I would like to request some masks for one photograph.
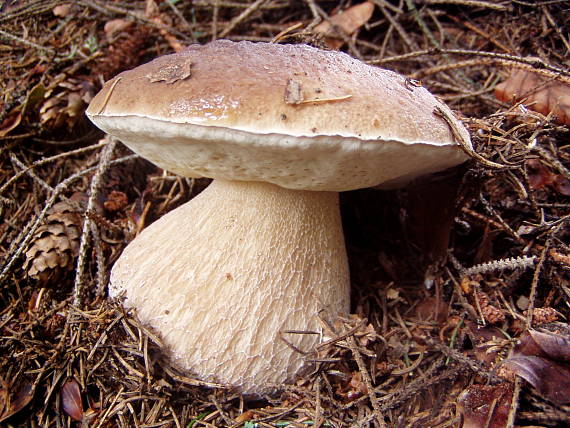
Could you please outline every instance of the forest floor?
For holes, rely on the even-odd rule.
[[[570,31],[570,4],[566,1],[406,0],[375,0],[368,2],[304,0],[78,0],[74,1],[14,0],[0,4],[0,256],[0,426],[58,427],[71,426],[114,427],[457,427],[570,426],[570,325],[570,133]],[[286,43],[307,43],[330,49],[340,49],[366,62],[402,73],[446,102],[470,130],[475,153],[466,165],[395,191],[363,190],[343,193],[341,203],[351,271],[353,314],[334,323],[336,338],[313,355],[315,369],[275,396],[252,400],[229,388],[213,387],[169,365],[161,352],[160,339],[128,312],[106,298],[109,269],[127,243],[145,226],[198,194],[209,180],[185,178],[160,170],[100,133],[84,116],[85,107],[104,82],[120,72],[193,43],[205,43],[216,38]]]

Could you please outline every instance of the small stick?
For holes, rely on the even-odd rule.
[[[481,57],[499,59],[529,65],[536,69],[545,69],[561,75],[570,77],[570,71],[551,65],[543,61],[542,59],[534,57],[526,58],[508,54],[484,51],[479,51],[460,49],[443,49],[433,48],[435,49],[420,50],[400,55],[374,60],[368,61],[369,64],[381,64],[400,61],[410,60],[421,56],[432,55],[443,55],[447,54],[452,55]]]
[[[382,415],[379,402],[373,387],[371,379],[369,374],[364,363],[362,356],[359,351],[357,346],[356,341],[353,335],[350,335],[347,339],[349,346],[356,361],[364,383],[367,389],[368,394],[367,394],[370,399],[374,412],[377,421],[380,427],[386,427],[386,424]]]
[[[531,288],[529,296],[529,305],[527,309],[527,318],[526,320],[527,328],[532,328],[532,319],[534,311],[537,288],[540,276],[544,262],[550,246],[550,236],[546,241],[545,245],[538,260],[531,284]]]
[[[442,118],[446,123],[450,129],[453,135],[454,139],[458,142],[460,147],[470,156],[489,168],[500,169],[513,168],[513,167],[496,163],[488,160],[475,151],[468,142],[463,136],[460,132],[456,124],[446,111],[445,111],[439,107],[436,107],[433,113],[437,116]]]
[[[495,10],[500,11],[509,11],[508,7],[498,4],[496,4],[484,1],[474,0],[424,0],[427,4],[431,5],[442,4],[452,4],[456,5],[472,7],[477,8],[486,8]]]
[[[34,219],[29,221],[23,230],[18,236],[14,242],[18,242],[16,250],[12,252],[7,258],[8,260],[2,268],[0,275],[0,284],[6,280],[12,266],[26,248],[33,237],[34,233],[40,225],[49,210],[53,205],[62,192],[66,190],[69,185],[76,180],[96,170],[98,167],[90,167],[69,177],[60,183],[54,188],[54,192],[46,202],[44,207],[38,216]],[[129,155],[109,162],[110,165],[118,164],[133,159],[138,158],[138,155]]]
[[[99,143],[86,147],[66,152],[53,156],[41,159],[26,167],[21,171],[15,174],[5,183],[0,187],[0,195],[4,193],[11,184],[22,176],[28,171],[37,167],[61,158],[78,154],[97,149],[102,147],[108,143],[105,142]]]
[[[258,0],[253,3],[247,8],[238,16],[232,20],[224,30],[219,34],[219,38],[223,38],[227,36],[231,31],[251,14],[261,6],[267,0]]]
[[[74,287],[74,294],[73,305],[80,308],[83,302],[84,286],[83,278],[85,269],[89,235],[95,225],[89,216],[85,216],[82,231]],[[116,145],[117,140],[110,137],[109,142],[102,152],[100,161],[97,170],[92,179],[90,189],[90,195],[86,210],[88,212],[94,211],[96,202],[100,189],[102,177],[108,169],[111,158]]]

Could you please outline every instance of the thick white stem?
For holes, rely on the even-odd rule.
[[[140,319],[158,331],[171,352],[174,363],[198,375],[201,379],[240,387],[245,393],[254,394],[270,393],[285,382],[291,382],[304,364],[304,356],[295,351],[279,338],[281,334],[298,349],[309,351],[322,339],[316,334],[286,334],[287,329],[320,332],[319,313],[323,309],[333,316],[349,311],[349,286],[348,267],[340,218],[337,193],[288,190],[272,184],[215,180],[207,189],[191,201],[166,215],[143,231],[126,249],[112,270],[110,295],[116,296],[124,292],[127,306],[136,308]]]

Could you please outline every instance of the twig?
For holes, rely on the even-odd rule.
[[[419,49],[417,45],[408,35],[404,29],[400,24],[386,9],[383,4],[379,4],[377,3],[380,9],[390,24],[390,28],[394,28],[403,41],[409,49],[415,50]],[[375,65],[376,61],[383,61],[381,60],[374,60],[369,62]]]
[[[292,412],[301,406],[305,402],[302,400],[297,403],[284,411],[265,417],[261,418],[255,420],[255,422],[269,422],[280,418]]]
[[[116,14],[128,16],[139,22],[141,22],[151,26],[159,30],[163,30],[178,36],[187,41],[191,41],[187,35],[180,31],[174,28],[152,20],[145,17],[142,11],[131,10],[123,8],[109,2],[102,2],[99,0],[79,0],[79,2],[88,7],[106,15],[112,16]]]
[[[482,156],[474,150],[469,142],[464,138],[462,134],[459,130],[456,123],[450,116],[447,112],[439,107],[436,107],[433,113],[437,116],[442,118],[446,123],[450,129],[454,138],[462,149],[470,156],[482,164],[490,168],[501,169],[512,168],[512,166],[499,164],[494,162],[490,161]]]
[[[532,151],[538,153],[540,157],[555,169],[562,175],[567,179],[570,180],[570,170],[567,168],[556,158],[547,150],[540,146],[536,145],[536,146],[532,148]]]
[[[95,252],[97,269],[96,273],[97,277],[97,281],[96,296],[103,296],[107,282],[107,268],[104,255],[104,252],[100,235],[98,226],[96,223],[92,223],[91,230]]]
[[[549,250],[550,246],[551,236],[546,241],[545,245],[538,260],[531,284],[531,288],[529,296],[529,304],[527,310],[527,319],[526,317],[527,328],[531,328],[532,324],[532,319],[534,311],[537,288],[539,280],[543,265]]]
[[[6,38],[20,43],[33,48],[43,51],[45,51],[53,55],[57,55],[56,51],[50,48],[45,47],[16,36],[6,32],[1,29],[0,30],[0,35],[1,35]]]
[[[88,246],[88,241],[91,230],[97,227],[89,216],[84,216],[83,230],[82,230],[78,257],[74,287],[74,294],[73,305],[81,309],[84,290],[84,285],[83,278],[86,265],[86,258]],[[109,167],[112,155],[116,145],[117,140],[111,137],[103,151],[96,171],[91,181],[90,192],[90,196],[87,205],[86,211],[90,212],[95,210],[95,205],[99,194],[102,177]]]
[[[459,271],[462,277],[479,274],[483,274],[495,271],[502,271],[508,269],[522,269],[520,270],[528,269],[536,263],[537,257],[535,256],[520,256],[518,257],[514,257],[496,260],[476,265],[469,268],[465,268]]]
[[[496,211],[492,206],[490,202],[484,197],[482,193],[479,194],[479,199],[483,205],[484,209],[486,210],[488,214],[496,218],[497,222],[503,227],[501,228],[510,235],[520,244],[524,244],[526,243],[507,223]]]
[[[411,11],[414,18],[425,36],[435,48],[440,48],[440,45],[429,28],[426,24],[422,17],[420,13],[415,6],[413,0],[404,0],[409,10]]]
[[[477,8],[485,8],[500,11],[509,11],[508,7],[502,5],[484,1],[476,0],[424,0],[425,3],[430,5],[445,4],[452,4],[462,6],[472,7]]]
[[[543,13],[547,20],[554,28],[559,37],[562,41],[565,46],[567,55],[570,51],[570,43],[565,36],[559,25],[557,24],[552,16],[544,5],[542,5],[541,9]],[[566,28],[566,33],[568,29]]]
[[[447,16],[455,22],[460,25],[462,25],[484,38],[507,53],[511,53],[512,50],[500,42],[494,37],[493,37],[486,31],[480,29],[476,26],[465,19],[461,19],[455,16],[448,14]]]
[[[230,416],[226,414],[221,405],[214,394],[210,394],[209,398],[216,408],[227,426],[232,426],[236,424],[236,421],[230,418]]]
[[[434,348],[441,352],[446,356],[456,361],[470,370],[486,378],[490,381],[501,382],[505,380],[495,375],[487,369],[478,361],[474,360],[451,348],[446,345],[428,337],[424,339],[429,346]]]
[[[512,399],[510,405],[507,422],[504,428],[513,428],[514,426],[518,407],[521,388],[521,378],[517,376],[515,379]]]
[[[27,175],[31,177],[39,186],[43,188],[49,193],[53,193],[53,187],[51,186],[42,179],[35,174],[31,169],[26,167],[16,156],[14,153],[10,153],[10,158],[13,163],[22,171]]]
[[[500,59],[529,65],[537,69],[545,69],[564,76],[570,76],[570,71],[551,65],[543,61],[542,59],[534,57],[525,58],[507,54],[484,51],[478,51],[459,49],[431,49],[427,50],[420,50],[401,55],[368,61],[369,64],[383,64],[391,62],[404,61],[413,59],[421,56],[432,55],[443,55],[445,54],[463,56],[479,56],[489,58]]]
[[[538,69],[527,64],[513,61],[508,61],[501,59],[472,59],[451,63],[442,64],[428,68],[422,69],[410,74],[409,77],[416,79],[424,78],[426,76],[450,70],[475,66],[498,66],[508,68],[515,68],[535,73],[550,79],[565,83],[570,84],[570,77],[564,76],[559,73],[544,69]]]
[[[223,38],[227,36],[233,29],[248,17],[255,11],[263,5],[267,0],[257,0],[248,7],[239,15],[231,21],[223,31],[219,34],[219,38]]]
[[[212,40],[216,40],[218,37],[218,28],[219,6],[219,0],[213,0],[212,9],[213,7],[212,14],[211,30],[212,36]]]
[[[6,280],[12,266],[22,253],[27,247],[32,238],[34,233],[37,229],[49,210],[53,205],[62,192],[66,190],[69,185],[76,180],[96,170],[98,167],[92,167],[72,175],[60,183],[54,188],[54,192],[46,202],[43,209],[37,217],[29,222],[19,235],[15,241],[18,242],[16,250],[7,256],[7,260],[0,273],[0,285]],[[134,159],[138,158],[138,155],[129,155],[109,162],[112,165],[117,164]]]
[[[108,143],[106,142],[99,142],[99,143],[86,147],[58,154],[54,156],[48,157],[41,159],[26,167],[20,171],[15,174],[0,187],[0,195],[4,193],[9,186],[15,181],[24,175],[28,171],[42,165],[44,165],[50,162],[70,156],[83,153],[103,147]]]
[[[386,427],[386,424],[382,416],[378,399],[374,390],[371,379],[363,360],[362,356],[359,351],[353,334],[347,338],[348,344],[355,360],[356,360],[363,381],[367,389],[368,395],[373,408],[376,419],[380,427]]]

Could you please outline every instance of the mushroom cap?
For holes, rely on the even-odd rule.
[[[205,177],[249,181],[263,181],[294,189],[340,191],[380,185],[391,188],[419,176],[463,163],[467,158],[455,140],[448,124],[433,113],[437,107],[453,118],[451,111],[424,88],[393,72],[368,65],[340,52],[322,50],[305,45],[285,45],[219,40],[203,45],[193,45],[181,52],[161,57],[117,76],[106,83],[87,109],[87,115],[99,128],[119,138],[133,150],[160,167],[188,177]],[[456,126],[465,141],[470,142],[467,131],[458,120]]]

